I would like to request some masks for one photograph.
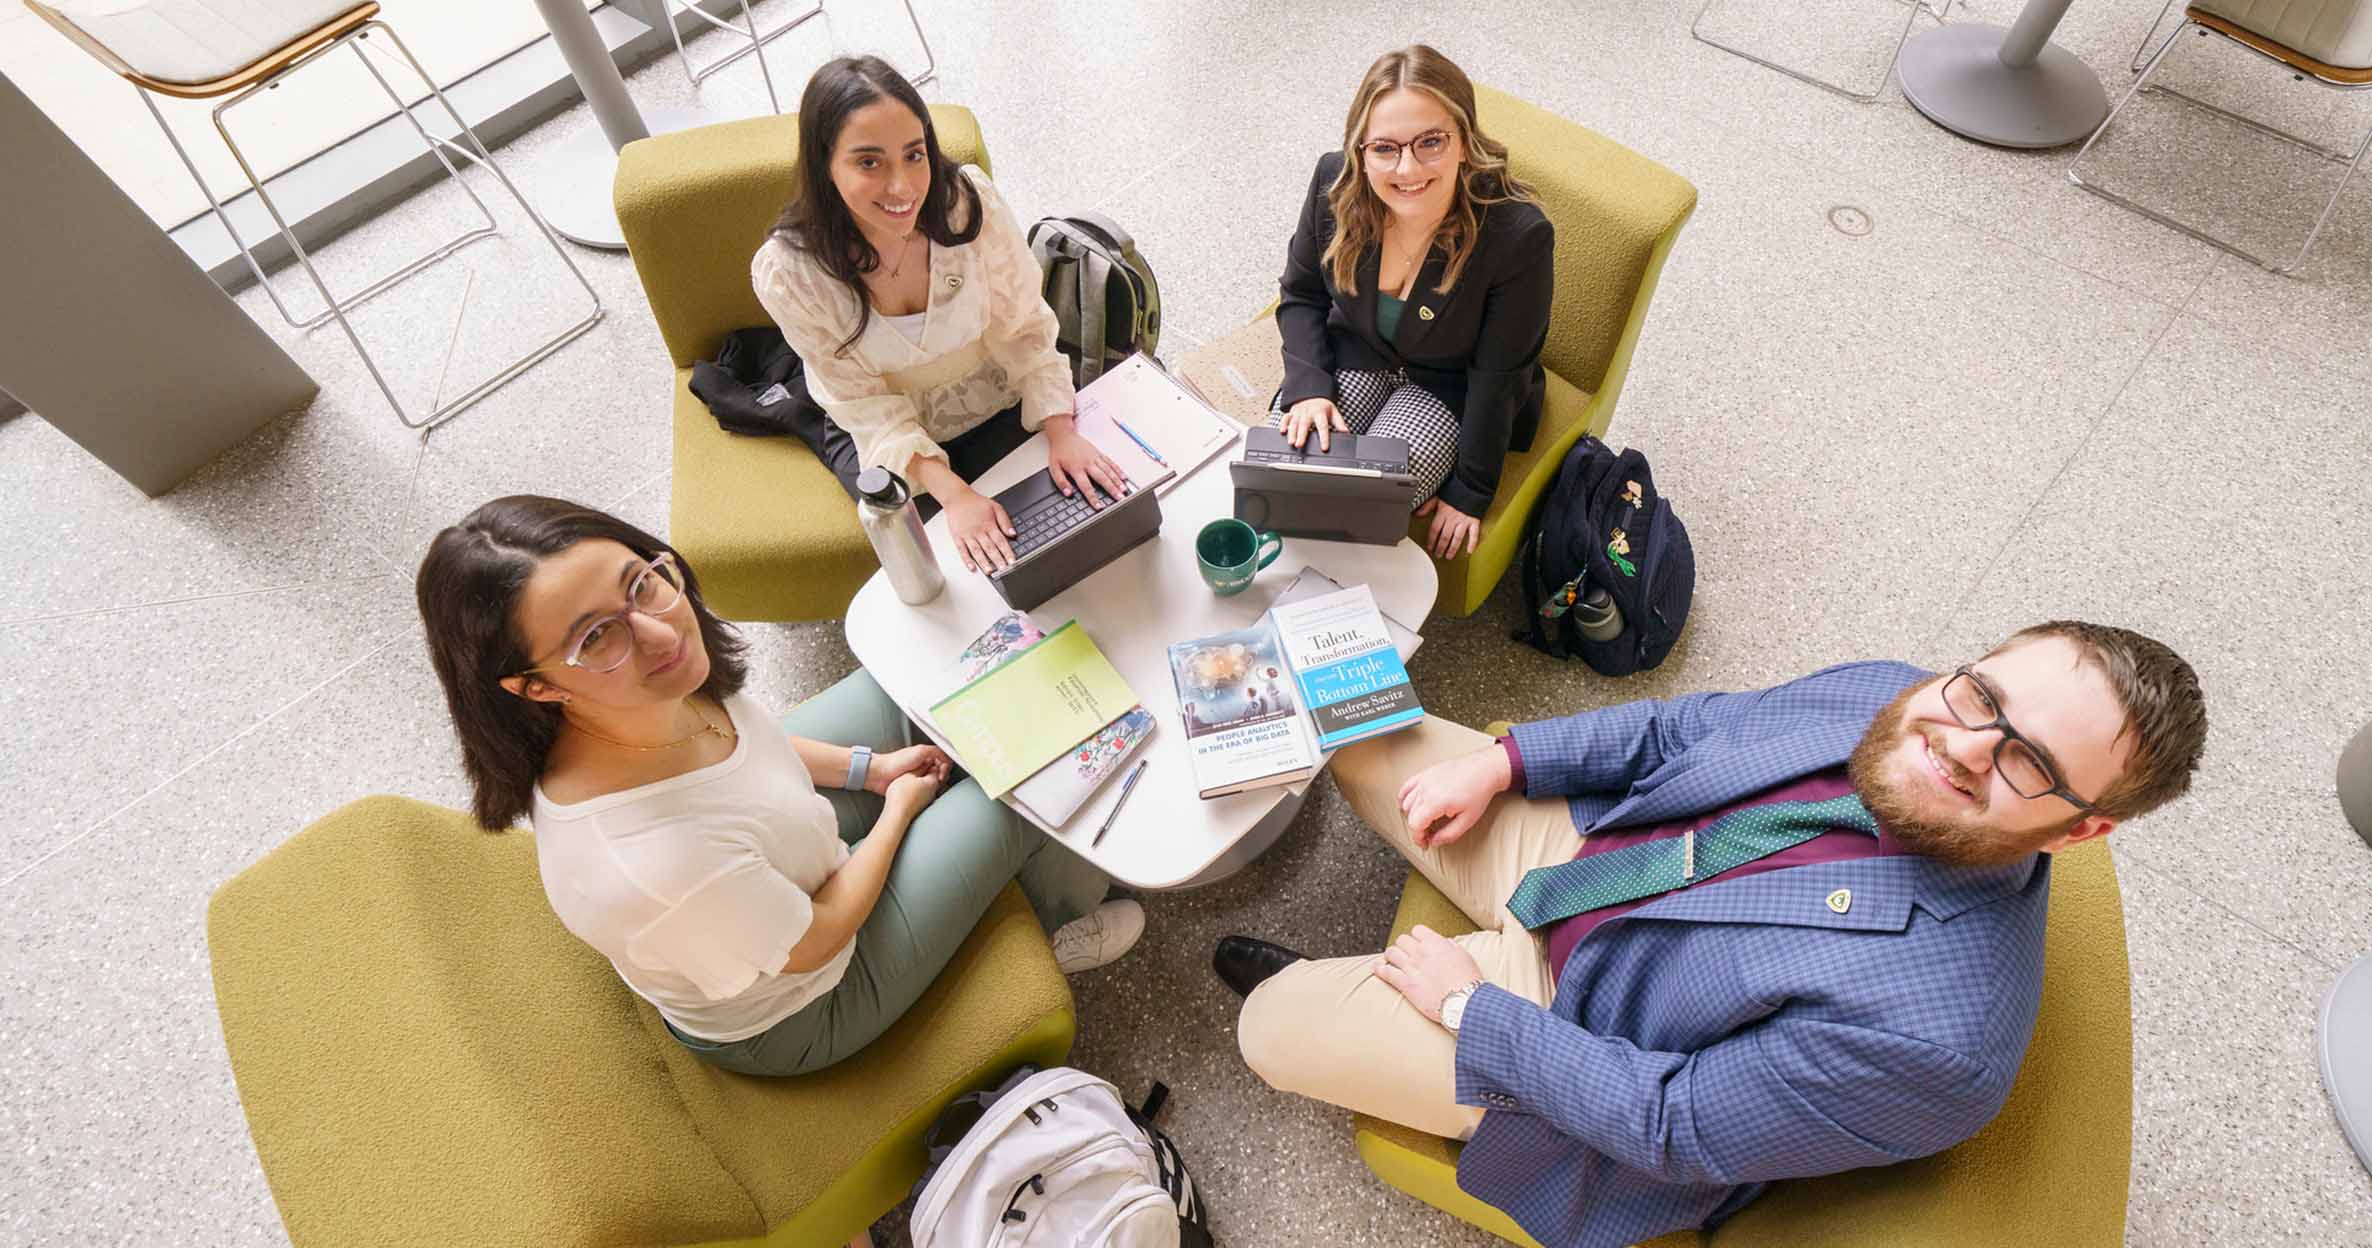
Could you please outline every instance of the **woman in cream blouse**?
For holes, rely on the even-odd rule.
[[[1041,296],[1040,272],[1012,213],[983,173],[944,158],[921,96],[891,66],[871,56],[829,61],[807,83],[800,106],[799,191],[751,264],[756,293],[803,362],[807,390],[854,446],[824,457],[851,490],[856,472],[880,465],[905,476],[928,511],[943,507],[967,568],[986,570],[1010,565],[1012,524],[1002,507],[967,484],[1038,429],[1048,434],[1051,475],[1065,493],[1082,488],[1097,506],[1122,486],[1121,471],[1074,429],[1070,365],[1056,347],[1057,322]]]

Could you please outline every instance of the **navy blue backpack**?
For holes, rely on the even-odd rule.
[[[1535,509],[1523,541],[1521,570],[1525,618],[1511,636],[1557,658],[1579,657],[1600,675],[1623,676],[1660,665],[1682,632],[1694,591],[1694,554],[1685,527],[1657,492],[1645,455],[1634,449],[1615,452],[1596,437],[1584,436],[1569,450],[1552,485]],[[1622,632],[1603,642],[1584,637],[1574,607],[1593,586],[1607,591],[1621,615]]]

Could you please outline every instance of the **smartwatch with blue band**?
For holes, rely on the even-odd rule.
[[[865,787],[873,752],[869,747],[861,745],[851,746],[847,776],[842,787],[848,791],[863,791]]]

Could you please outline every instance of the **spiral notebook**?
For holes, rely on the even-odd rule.
[[[1156,487],[1164,495],[1193,469],[1236,440],[1241,428],[1141,353],[1112,368],[1076,394],[1077,425],[1084,436],[1102,445],[1115,429],[1173,476]]]

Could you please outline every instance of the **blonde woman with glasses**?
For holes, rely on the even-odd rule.
[[[556,499],[516,495],[487,503],[433,539],[415,585],[432,660],[451,710],[479,824],[494,831],[531,819],[543,886],[562,925],[611,961],[626,986],[655,1007],[678,1042],[709,1063],[749,1075],[792,1075],[824,1068],[863,1048],[896,1021],[929,986],[1008,880],[1017,880],[1054,939],[1058,963],[1072,973],[1116,959],[1143,930],[1140,906],[1105,899],[1109,879],[952,771],[950,759],[919,734],[862,669],[778,718],[745,691],[744,642],[704,605],[695,571],[660,540],[610,514]]]
[[[1271,418],[1297,447],[1314,434],[1325,449],[1334,430],[1407,439],[1417,485],[1411,509],[1431,519],[1427,547],[1440,559],[1472,552],[1510,450],[1528,450],[1538,427],[1544,387],[1540,356],[1546,338],[1552,291],[1553,228],[1529,192],[1508,173],[1505,149],[1476,125],[1473,84],[1439,52],[1421,43],[1387,53],[1370,66],[1346,117],[1342,149],[1320,157],[1290,246],[1277,310],[1286,373]]]

